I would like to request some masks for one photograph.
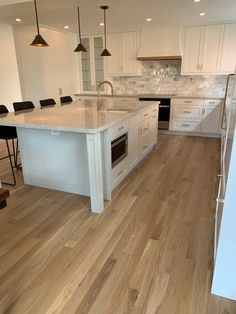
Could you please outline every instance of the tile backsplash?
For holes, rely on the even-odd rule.
[[[114,77],[113,81],[115,92],[118,94],[169,94],[176,94],[185,96],[214,97],[224,97],[227,76],[222,75],[216,76],[181,76],[181,61],[159,61],[155,62],[142,62],[142,76],[128,77]]]

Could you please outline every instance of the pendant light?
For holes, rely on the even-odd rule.
[[[78,6],[77,10],[78,8],[78,22],[79,38],[79,43],[75,50],[73,51],[76,52],[87,52],[86,48],[84,46],[81,42],[81,32],[80,17],[80,11]]]
[[[101,56],[111,56],[110,52],[107,50],[106,45],[107,37],[106,39],[107,35],[107,31],[106,16],[106,10],[109,9],[109,6],[102,6],[100,7],[103,11],[104,9],[104,37],[105,47],[101,54]]]
[[[37,32],[37,36],[36,34],[35,38],[31,44],[31,46],[42,47],[48,47],[49,45],[47,43],[40,34],[39,27],[38,15],[37,6],[36,0],[34,0],[35,12],[36,18]]]

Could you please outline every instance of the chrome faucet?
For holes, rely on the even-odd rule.
[[[101,81],[98,85],[97,92],[97,100],[98,106],[101,106],[102,104],[102,100],[100,98],[100,90],[101,86],[105,85],[103,84],[108,84],[111,88],[111,95],[114,95],[114,90],[113,86],[111,82],[107,80],[103,80],[105,81]]]

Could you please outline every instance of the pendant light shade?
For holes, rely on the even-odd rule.
[[[36,22],[37,30],[37,34],[34,39],[32,43],[31,42],[31,46],[42,47],[48,47],[49,45],[47,43],[40,34],[39,27],[38,15],[37,6],[36,0],[34,0],[35,10]]]
[[[106,45],[107,37],[106,39],[107,35],[107,30],[106,15],[106,10],[110,8],[107,6],[102,6],[100,7],[103,11],[104,9],[104,39],[105,47],[101,54],[101,56],[105,57],[106,56],[111,56],[111,54],[107,49]]]
[[[81,33],[80,18],[80,14],[79,7],[77,8],[78,10],[78,22],[79,38],[79,43],[75,50],[73,51],[76,52],[87,52],[86,48],[84,46],[81,42],[82,41],[81,38]]]

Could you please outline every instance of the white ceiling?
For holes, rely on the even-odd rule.
[[[168,23],[173,24],[190,24],[220,21],[236,20],[236,0],[203,0],[199,3],[195,4],[193,0],[99,0],[38,0],[39,19],[41,24],[63,29],[63,25],[69,25],[71,31],[76,31],[77,20],[76,13],[76,7],[79,3],[81,12],[81,21],[82,33],[90,33],[101,32],[102,28],[99,24],[103,18],[103,13],[99,6],[106,4],[111,7],[107,13],[108,30],[115,31],[124,29],[129,30],[142,27],[148,23],[144,20],[148,17],[152,18],[151,25]],[[0,16],[0,22],[11,24],[16,24],[15,18],[20,17],[23,23],[34,23],[34,9],[33,2],[28,0],[8,0],[0,0],[1,5]],[[200,11],[207,14],[203,17],[199,16]],[[19,3],[6,5],[6,3],[13,3],[12,2]]]

